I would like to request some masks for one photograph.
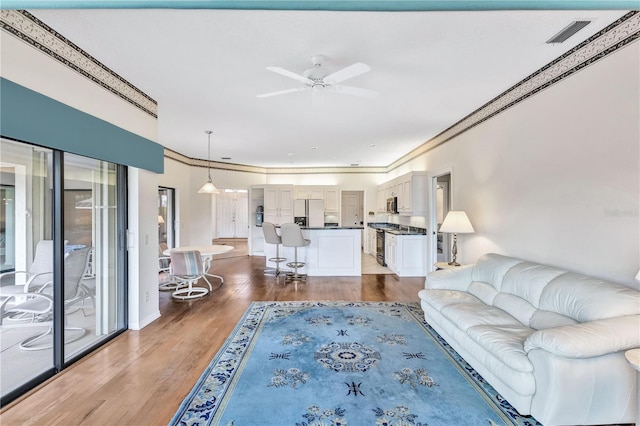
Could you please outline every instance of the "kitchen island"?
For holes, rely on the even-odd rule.
[[[306,263],[305,267],[298,270],[310,276],[361,276],[361,243],[363,226],[351,226],[339,227],[331,226],[329,227],[303,227],[302,232],[305,238],[311,241],[309,246],[298,248],[298,261]],[[285,266],[287,262],[294,262],[294,248],[280,246],[280,256],[288,259],[280,265],[283,270],[290,270]],[[265,250],[266,266],[275,268],[275,264],[267,259],[277,256],[275,245],[265,243]]]

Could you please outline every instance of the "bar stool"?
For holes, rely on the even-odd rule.
[[[272,273],[277,277],[280,273],[280,263],[286,261],[287,259],[279,256],[279,248],[282,243],[281,237],[277,234],[276,229],[274,224],[269,222],[263,222],[262,226],[265,242],[271,244],[276,244],[276,257],[269,258],[268,260],[276,263],[276,268],[267,268],[264,272],[270,274]]]
[[[302,232],[299,225],[294,223],[286,223],[281,226],[281,233],[282,245],[285,247],[294,247],[294,262],[290,262],[286,264],[289,268],[294,268],[294,273],[288,273],[286,279],[288,281],[293,281],[297,282],[306,279],[306,274],[298,274],[298,268],[304,267],[306,263],[298,261],[298,247],[304,247],[310,245],[311,241],[303,237]]]

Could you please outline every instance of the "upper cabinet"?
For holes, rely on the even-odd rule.
[[[397,197],[398,214],[408,216],[426,216],[427,212],[426,193],[428,176],[426,172],[411,172],[378,186],[377,210],[380,212],[386,211],[386,198]]]
[[[295,199],[324,199],[324,187],[320,186],[295,186]]]
[[[340,190],[337,188],[324,188],[324,200],[325,212],[334,213],[338,213],[340,210]]]
[[[277,225],[293,222],[293,186],[289,185],[283,186],[268,185],[264,187],[264,222],[271,222]]]

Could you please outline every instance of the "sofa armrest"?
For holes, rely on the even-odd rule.
[[[589,358],[640,347],[640,315],[624,316],[604,319],[535,331],[524,341],[524,348],[527,353],[534,349],[538,348],[559,356],[569,358]]]
[[[468,289],[472,279],[471,273],[474,265],[466,265],[459,267],[434,271],[427,274],[425,282],[425,289],[441,289],[465,291]]]

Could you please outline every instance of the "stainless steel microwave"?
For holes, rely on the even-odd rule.
[[[397,197],[391,197],[387,199],[387,206],[386,211],[389,213],[398,213],[397,204]]]

